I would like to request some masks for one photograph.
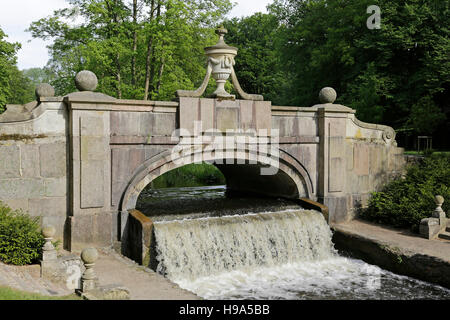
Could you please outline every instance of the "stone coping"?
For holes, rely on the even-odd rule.
[[[405,229],[398,229],[387,226],[380,225],[357,219],[351,221],[332,225],[332,229],[334,230],[333,239],[336,249],[348,252],[355,257],[395,273],[405,275],[425,281],[435,283],[450,289],[450,241],[441,239],[429,240],[423,238]]]

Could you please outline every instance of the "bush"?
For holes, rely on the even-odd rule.
[[[204,186],[221,185],[226,184],[225,178],[219,169],[213,165],[205,163],[199,164],[189,164],[179,168],[170,171],[156,178],[151,184],[151,188],[157,189],[161,188],[182,187],[193,187]]]
[[[430,217],[432,212],[436,207],[434,200],[435,195],[442,195],[446,201],[443,203],[443,209],[449,217],[450,207],[450,156],[443,154],[439,155],[433,155],[424,159],[421,163],[410,166],[407,170],[406,176],[396,179],[385,186],[381,192],[374,192],[369,202],[368,208],[362,211],[361,217],[374,222],[386,224],[396,227],[408,227],[417,230],[421,219]]]
[[[45,241],[40,231],[40,227],[38,223],[38,218],[33,218],[19,210],[13,210],[0,202],[0,261],[9,264],[20,265],[31,264],[37,261],[41,257],[43,245]]]

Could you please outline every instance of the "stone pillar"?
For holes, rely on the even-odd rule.
[[[440,233],[445,231],[447,227],[448,220],[445,213],[442,208],[442,205],[445,199],[440,195],[435,196],[436,209],[432,212],[432,217],[422,219],[419,228],[419,233],[425,238],[429,239],[433,239],[437,237]]]
[[[318,187],[318,200],[329,208],[329,223],[335,223],[348,220],[348,199],[346,189],[346,143],[345,145],[346,134],[347,118],[349,113],[354,113],[354,110],[341,105],[333,104],[336,98],[336,92],[331,88],[325,88],[320,91],[319,97],[322,104],[316,106],[318,109],[318,122],[320,142],[319,144]]]
[[[48,275],[52,274],[54,269],[57,268],[58,263],[56,250],[52,242],[54,236],[57,230],[52,226],[46,226],[41,230],[45,240],[45,243],[43,247],[43,251],[41,263],[41,277],[44,277]]]
[[[444,231],[447,226],[447,222],[446,213],[443,211],[442,206],[443,202],[444,204],[444,199],[441,195],[437,195],[436,197],[435,195],[435,201],[436,207],[432,214],[433,219],[434,218],[437,218],[439,223],[441,233],[443,231]]]
[[[96,289],[98,285],[98,279],[94,271],[95,262],[98,258],[98,251],[94,248],[88,248],[83,250],[81,254],[81,258],[84,264],[86,269],[81,278],[81,292],[85,293],[86,292],[91,291]]]
[[[93,72],[83,71],[77,74],[76,81],[77,87],[80,91],[68,95],[65,99],[70,112],[70,174],[71,196],[69,224],[70,230],[70,250],[74,250],[89,246],[108,246],[112,244],[113,222],[111,203],[111,159],[110,136],[110,113],[100,106],[113,104],[115,99],[100,93],[91,92],[96,89],[97,79]]]

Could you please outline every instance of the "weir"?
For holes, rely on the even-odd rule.
[[[206,299],[437,299],[448,297],[449,290],[410,278],[394,274],[359,260],[345,257],[334,248],[331,229],[320,211],[298,208],[272,212],[259,212],[239,215],[214,216],[199,218],[189,218],[171,220],[166,217],[162,220],[154,222],[154,250],[156,258],[155,270],[180,286]]]
[[[331,232],[325,220],[320,212],[312,210],[289,210],[287,211],[218,217],[157,222],[154,225],[158,265],[157,270],[175,282],[186,279],[194,280],[200,277],[215,275],[236,270],[244,270],[249,271],[262,267],[272,267],[295,262],[323,260],[335,254],[331,240]]]

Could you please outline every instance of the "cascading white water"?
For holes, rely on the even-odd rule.
[[[175,282],[182,280],[194,280],[200,277],[209,276],[235,270],[248,270],[263,267],[272,267],[302,261],[314,261],[326,259],[334,255],[333,244],[331,240],[331,232],[321,213],[311,210],[289,210],[272,213],[263,213],[243,215],[180,220],[155,223],[155,231],[159,264],[157,271],[164,274]]]
[[[333,246],[331,230],[320,213],[312,210],[288,210],[278,212],[155,222],[154,226],[159,264],[157,270],[182,287],[193,292],[206,299],[440,299],[447,296],[450,292],[446,289],[406,277],[394,274],[359,260],[343,257],[337,254]]]

